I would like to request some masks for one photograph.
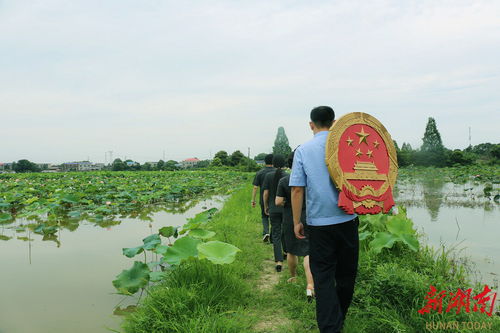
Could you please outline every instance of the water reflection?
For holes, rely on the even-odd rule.
[[[421,180],[421,184],[423,188],[423,198],[427,209],[431,217],[431,221],[436,221],[438,217],[440,207],[443,201],[443,188],[445,184],[444,180],[440,178],[425,178]]]
[[[76,333],[90,332],[101,333],[110,332],[106,327],[118,330],[122,318],[111,314],[115,308],[117,315],[133,310],[134,297],[123,301],[123,295],[116,295],[116,290],[111,283],[122,270],[130,267],[134,261],[122,255],[122,248],[134,246],[142,239],[154,233],[164,226],[179,226],[205,208],[221,208],[224,197],[216,197],[212,200],[203,200],[185,203],[183,207],[176,207],[174,214],[160,207],[147,207],[146,214],[137,214],[135,219],[129,213],[111,218],[106,218],[99,222],[79,219],[74,219],[56,222],[57,232],[47,235],[33,233],[39,224],[23,218],[0,226],[0,233],[5,240],[0,240],[0,261],[2,265],[0,284],[7,287],[2,289],[0,300],[0,332],[19,333],[31,332]],[[151,220],[140,220],[139,217],[149,217]]]
[[[208,198],[204,197],[197,200],[191,200],[170,202],[162,204],[145,206],[140,209],[129,210],[121,214],[113,215],[103,215],[99,214],[95,215],[80,214],[68,215],[62,217],[56,218],[47,217],[47,215],[35,216],[31,216],[0,222],[0,241],[18,240],[23,241],[34,241],[27,235],[33,233],[40,235],[42,241],[54,242],[58,248],[61,247],[60,230],[67,230],[71,232],[75,231],[81,226],[82,222],[90,222],[99,227],[108,230],[121,224],[124,219],[132,219],[150,222],[153,222],[155,215],[161,212],[171,214],[183,214],[202,202],[207,202]],[[223,200],[223,197],[215,196],[210,200]],[[47,232],[46,228],[57,228],[52,232]],[[36,230],[43,226],[39,231]]]

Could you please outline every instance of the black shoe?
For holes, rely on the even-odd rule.
[[[281,272],[282,270],[282,265],[276,265],[276,270],[277,272]]]

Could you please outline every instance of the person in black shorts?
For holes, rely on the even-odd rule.
[[[276,271],[281,273],[283,259],[282,236],[282,225],[283,207],[275,205],[275,201],[276,193],[279,181],[284,174],[283,168],[285,164],[285,160],[283,156],[277,153],[273,158],[273,166],[277,169],[270,172],[265,175],[263,186],[262,185],[263,190],[264,208],[265,214],[269,215],[271,226],[271,234],[276,265]]]
[[[272,166],[273,154],[268,154],[265,158],[265,167],[257,172],[254,178],[253,183],[252,201],[251,202],[252,207],[256,207],[256,200],[255,202],[257,190],[260,186],[260,195],[259,202],[261,209],[261,216],[263,228],[262,236],[264,242],[268,242],[270,240],[269,223],[269,216],[265,214],[264,210],[263,195],[263,189],[262,187],[264,180],[265,175],[270,172],[276,170]]]
[[[312,297],[314,292],[314,284],[309,265],[309,243],[307,238],[303,239],[297,239],[294,232],[294,227],[291,202],[291,190],[289,183],[290,175],[286,175],[279,180],[275,202],[276,206],[283,206],[283,220],[282,222],[284,241],[287,251],[287,262],[291,277],[288,281],[291,282],[295,282],[297,274],[298,257],[303,255],[304,259],[303,263],[307,281],[306,294],[308,298]],[[301,220],[305,225],[306,212],[305,198],[304,196]],[[291,169],[293,164],[294,152],[292,152],[288,157],[287,163],[289,168]]]

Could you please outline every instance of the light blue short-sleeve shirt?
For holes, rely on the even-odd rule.
[[[306,220],[308,225],[319,226],[337,224],[349,221],[356,217],[356,214],[346,214],[342,209],[338,207],[338,192],[329,175],[325,160],[325,149],[328,131],[321,131],[315,134],[314,138],[300,146],[295,152],[289,186],[297,186],[306,187]]]

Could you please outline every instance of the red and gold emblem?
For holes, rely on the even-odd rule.
[[[330,129],[326,145],[326,162],[331,177],[339,191],[338,206],[349,214],[376,214],[380,212],[387,213],[394,204],[392,191],[396,182],[398,165],[395,147],[390,135],[382,124],[374,117],[365,113],[357,112],[344,115],[334,122]]]

